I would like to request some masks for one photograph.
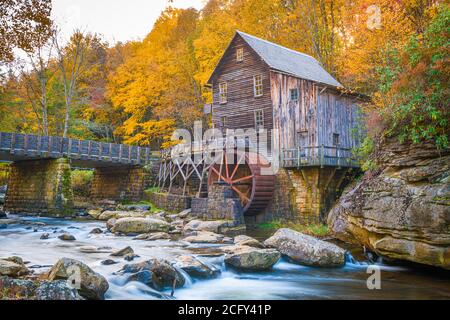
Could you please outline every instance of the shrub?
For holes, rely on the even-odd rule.
[[[93,171],[89,170],[72,170],[71,177],[71,182],[74,195],[82,197],[89,197],[90,193],[91,185],[93,177]]]
[[[415,143],[428,140],[433,141],[439,149],[449,148],[449,105],[450,97],[448,85],[450,78],[450,43],[449,39],[450,21],[450,7],[443,5],[439,11],[422,34],[414,34],[405,46],[398,50],[388,46],[386,53],[385,67],[379,69],[381,80],[379,92],[373,97],[388,125],[386,135],[399,137],[400,142],[409,141]]]

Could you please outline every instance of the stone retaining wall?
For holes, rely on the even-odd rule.
[[[144,199],[149,201],[157,207],[167,211],[177,213],[187,209],[191,208],[191,197],[187,196],[178,195],[163,193],[145,192]]]

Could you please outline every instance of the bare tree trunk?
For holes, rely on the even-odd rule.
[[[87,46],[87,40],[81,31],[76,31],[72,37],[72,41],[71,45],[74,45],[74,51],[66,50],[59,45],[58,38],[58,32],[55,31],[53,37],[53,42],[57,51],[58,59],[57,59],[59,68],[62,74],[65,98],[65,114],[64,121],[63,138],[67,138],[69,129],[70,115],[73,99],[76,89],[76,84],[83,66],[84,66],[85,54],[85,50]],[[69,57],[71,53],[73,57]]]

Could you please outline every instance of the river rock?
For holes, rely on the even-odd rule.
[[[66,241],[74,241],[77,239],[74,236],[68,233],[65,233],[57,237],[61,240]]]
[[[118,233],[130,234],[135,233],[139,234],[141,233],[164,232],[169,231],[171,227],[169,223],[161,220],[149,218],[122,218],[117,220],[112,230],[113,232]]]
[[[378,168],[365,173],[362,179],[348,188],[328,215],[328,224],[333,236],[341,240],[364,246],[378,255],[392,259],[406,260],[427,265],[450,269],[450,150],[438,151],[432,143],[401,144],[394,138],[385,140],[378,146],[379,150],[375,159]]]
[[[234,238],[234,245],[247,246],[259,248],[264,248],[264,245],[259,241],[251,237],[244,235],[239,235]]]
[[[2,298],[19,299],[31,299],[34,297],[34,293],[38,286],[36,282],[30,280],[18,279],[14,279],[10,277],[4,276],[0,276],[0,286],[1,294]]]
[[[92,270],[89,266],[77,260],[68,258],[62,258],[52,267],[48,274],[48,279],[51,281],[61,279],[66,280],[70,277],[75,279],[75,281],[79,281],[80,288],[77,289],[79,294],[83,297],[90,300],[103,300],[105,292],[109,289],[109,285],[106,279],[101,275]],[[80,278],[76,280],[76,275],[79,274]]]
[[[0,259],[0,276],[5,276],[16,277],[28,274],[29,272],[28,268],[22,263],[15,261],[9,261],[12,259],[7,258],[5,259]]]
[[[107,211],[102,212],[98,218],[100,220],[106,221],[112,218],[120,219],[123,218],[143,218],[147,216],[146,212],[136,211],[111,211],[107,210]]]
[[[92,209],[88,211],[88,215],[95,219],[98,219],[102,212],[102,210],[100,209]]]
[[[207,231],[217,233],[227,233],[231,231],[239,233],[239,231],[245,232],[245,225],[236,225],[234,221],[228,220],[203,221],[200,220],[192,220],[184,226],[183,232],[188,233],[192,231]]]
[[[170,223],[171,225],[172,226],[176,228],[180,228],[182,229],[184,225],[184,220],[178,219],[176,220],[175,220]]]
[[[334,244],[326,242],[290,229],[284,228],[278,230],[275,234],[264,242],[264,246],[275,248],[290,259],[297,263],[310,266],[333,267],[343,266],[345,263],[345,255],[346,251]]]
[[[185,237],[183,240],[187,242],[194,243],[231,243],[234,241],[230,238],[226,237],[223,235],[212,232],[204,231],[198,231],[194,232],[191,232],[189,236]]]
[[[93,234],[102,234],[103,232],[101,228],[95,228],[93,229],[88,233]]]
[[[171,239],[171,237],[168,233],[162,232],[158,232],[156,233],[150,234],[147,239],[149,241],[169,239]]]
[[[49,233],[43,233],[40,237],[41,240],[45,240],[49,239],[49,235],[50,237]]]
[[[117,264],[118,262],[114,260],[110,259],[107,259],[100,262],[102,263],[100,264],[105,265],[110,265]]]
[[[271,269],[273,265],[277,263],[281,256],[280,252],[274,249],[261,249],[253,247],[242,245],[238,245],[229,253],[225,255],[224,261],[226,265],[241,269],[250,271],[265,270]]]
[[[117,220],[116,218],[112,218],[108,220],[107,219],[106,226],[109,231],[111,231],[115,224]]]
[[[175,287],[182,287],[185,282],[184,278],[181,273],[172,266],[168,261],[154,258],[147,261],[134,264],[127,264],[117,273],[122,274],[132,274],[128,277],[128,281],[139,281],[157,290],[161,290],[173,287],[175,282]]]
[[[221,273],[219,269],[212,265],[203,262],[197,258],[193,256],[186,255],[182,255],[177,257],[173,265],[174,267],[182,269],[184,271],[192,277],[197,278],[213,278],[217,276]]]
[[[37,300],[82,300],[84,299],[80,296],[75,288],[70,288],[65,280],[56,280],[54,281],[43,281],[37,288],[34,293]]]
[[[111,252],[111,256],[124,256],[128,254],[134,254],[134,250],[129,246],[128,246],[124,248],[119,250],[112,253]]]
[[[181,219],[184,219],[188,217],[191,213],[191,209],[188,209],[184,210],[182,212],[178,213],[178,217]]]
[[[151,206],[146,204],[131,204],[129,205],[119,205],[118,208],[121,209],[123,208],[124,210],[131,211],[146,211],[150,210]]]
[[[53,281],[42,281],[19,279],[15,279],[2,276],[4,277],[0,277],[0,287],[2,291],[2,297],[7,299],[22,300],[82,300],[82,297],[78,295],[77,291],[69,287],[66,281],[61,280]]]
[[[124,260],[128,261],[132,261],[136,258],[140,257],[139,255],[132,253],[128,253],[130,254],[126,254],[123,258],[124,258]]]

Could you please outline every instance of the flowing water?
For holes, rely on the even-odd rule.
[[[439,269],[421,268],[414,266],[393,266],[378,264],[381,269],[381,290],[368,290],[366,282],[369,275],[367,271],[368,264],[359,257],[357,250],[350,248],[359,262],[350,257],[343,268],[316,268],[297,265],[284,260],[277,263],[271,271],[254,273],[240,272],[225,267],[222,256],[218,255],[217,245],[193,245],[180,241],[161,240],[155,241],[145,241],[133,240],[133,237],[120,237],[110,233],[94,234],[88,233],[94,228],[98,227],[105,230],[105,222],[79,221],[47,218],[13,217],[19,220],[4,229],[0,229],[0,257],[16,255],[22,257],[36,273],[46,272],[61,257],[74,258],[85,263],[108,280],[110,288],[106,294],[106,299],[143,299],[170,298],[170,290],[161,294],[139,282],[126,282],[126,277],[112,274],[126,263],[122,258],[115,258],[120,264],[106,266],[101,264],[101,260],[110,259],[110,252],[130,245],[139,256],[133,263],[143,261],[153,257],[166,259],[170,261],[180,254],[194,254],[204,262],[212,264],[221,269],[222,273],[219,277],[209,280],[192,279],[185,273],[186,285],[182,288],[175,291],[174,298],[179,299],[450,299],[450,273]],[[62,241],[56,237],[63,232],[68,232],[75,236],[77,240],[72,242]],[[39,240],[42,233],[50,233],[50,240]],[[95,252],[87,253],[92,247],[96,248]]]

